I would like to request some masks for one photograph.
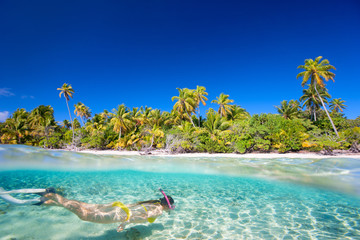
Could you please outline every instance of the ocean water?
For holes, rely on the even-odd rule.
[[[158,190],[159,186],[174,198],[176,207],[174,211],[159,217],[154,223],[128,225],[123,232],[116,232],[117,224],[98,224],[82,221],[77,216],[62,208],[41,206],[12,206],[0,199],[0,239],[360,239],[360,202],[359,179],[360,159],[337,158],[317,159],[277,159],[195,158],[148,156],[100,156],[60,151],[51,151],[32,147],[8,145],[0,145],[0,186],[7,190],[25,188],[46,188],[52,186],[62,191],[65,197],[91,203],[110,203],[114,201],[120,201],[126,204],[144,200],[155,199],[163,197]],[[18,198],[33,198],[22,194],[14,194]]]

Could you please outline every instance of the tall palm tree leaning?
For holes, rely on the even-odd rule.
[[[66,102],[70,118],[70,119],[72,126],[72,145],[74,145],[74,125],[72,119],[71,114],[68,103],[69,99],[73,97],[74,91],[71,85],[66,83],[65,82],[61,88],[58,88],[56,89],[60,91],[59,97],[61,98],[61,95],[64,95]]]
[[[317,93],[325,111],[328,117],[337,136],[339,137],[339,135],[333,122],[329,114],[323,101],[318,92],[317,87],[324,88],[325,86],[324,80],[327,81],[330,79],[334,81],[334,76],[336,75],[332,72],[329,71],[333,69],[336,70],[335,66],[330,65],[328,60],[326,59],[319,61],[323,58],[320,56],[315,59],[315,61],[312,59],[307,59],[305,60],[305,64],[303,65],[298,66],[298,69],[302,69],[306,70],[302,72],[297,75],[297,79],[300,77],[304,78],[303,79],[302,83],[302,87],[310,80],[310,85],[313,85]]]

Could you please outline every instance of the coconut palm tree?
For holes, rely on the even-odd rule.
[[[107,122],[108,118],[112,115],[111,114],[108,110],[105,109],[102,113],[99,114],[102,119],[103,124],[104,123]]]
[[[173,109],[182,117],[186,114],[193,126],[195,127],[191,114],[195,111],[196,102],[194,96],[194,90],[186,89],[188,88],[182,88],[184,89],[176,88],[179,92],[179,96],[174,96],[172,97],[172,101],[177,100],[175,104],[174,105]]]
[[[22,139],[27,133],[29,129],[28,128],[28,120],[29,114],[26,110],[22,108],[23,109],[18,109],[14,112],[10,118],[6,119],[5,124],[4,122],[5,127],[2,132],[12,138],[16,136],[17,142],[17,143],[21,144],[22,143]]]
[[[222,117],[214,111],[215,110],[211,108],[207,111],[206,120],[203,125],[204,125],[204,129],[209,132],[212,139],[215,140],[216,138],[224,133],[228,133],[231,131],[227,130],[230,128],[231,124],[230,122],[225,119],[227,118]]]
[[[317,93],[325,111],[328,117],[337,136],[339,137],[339,135],[333,122],[329,114],[323,101],[318,92],[317,87],[324,88],[325,86],[324,80],[328,82],[329,79],[334,81],[335,74],[329,70],[336,70],[334,66],[330,65],[329,61],[326,59],[319,61],[323,58],[320,56],[315,59],[315,61],[312,59],[306,59],[304,65],[299,65],[297,69],[301,69],[305,70],[297,75],[297,80],[300,76],[301,77],[303,78],[302,82],[302,86],[304,86],[310,79],[310,85],[313,85]]]
[[[338,99],[333,99],[330,103],[330,109],[334,112],[343,112],[343,110],[347,107],[344,103],[347,101],[341,100],[341,98],[336,98]]]
[[[149,126],[154,127],[155,125],[161,127],[165,124],[166,124],[169,119],[170,115],[166,112],[162,112],[158,109],[154,109],[150,111],[150,115],[148,121]]]
[[[156,143],[155,139],[159,140],[160,139],[164,137],[164,133],[161,128],[161,127],[155,124],[156,125],[153,125],[151,129],[147,129],[146,133],[150,134],[151,138],[151,142],[148,148],[148,150],[150,150],[154,144],[155,141]]]
[[[286,119],[292,119],[296,117],[299,113],[299,102],[294,100],[290,100],[289,102],[285,100],[283,100],[280,106],[275,106],[279,114],[280,114]]]
[[[140,126],[141,124],[141,119],[140,121],[141,115],[141,110],[137,107],[133,107],[131,113],[130,111],[130,116],[133,122],[134,121],[136,124],[136,126]]]
[[[81,128],[81,125],[78,119],[76,118],[74,118],[73,121],[74,130],[77,129]]]
[[[89,108],[82,103],[80,102],[73,106],[75,107],[74,114],[76,114],[76,116],[79,116],[81,121],[83,125],[85,125],[85,121],[91,117],[91,112]]]
[[[141,125],[146,125],[148,123],[152,109],[153,108],[149,107],[145,106],[146,107],[141,107],[140,110],[140,115],[138,119],[139,119]]]
[[[48,106],[40,105],[40,106],[32,110],[29,117],[30,123],[31,128],[33,129],[33,133],[35,134],[39,134],[41,136],[45,136],[45,137],[47,141],[50,133],[55,127],[54,111],[52,107]]]
[[[326,88],[322,88],[318,89],[319,95],[317,94],[313,85],[308,85],[308,89],[304,89],[303,92],[303,96],[301,96],[299,100],[303,103],[302,108],[305,106],[307,110],[309,110],[310,111],[311,119],[315,121],[317,120],[317,116],[316,114],[318,110],[319,110],[321,106],[321,102],[319,98],[320,95],[320,99],[321,97],[324,103],[328,103],[328,102],[327,98],[331,98],[330,94],[328,93]]]
[[[120,105],[119,105],[117,109],[113,109],[114,115],[114,116],[111,120],[111,122],[114,126],[114,131],[118,132],[119,134],[119,141],[121,140],[122,134],[123,131],[127,131],[129,129],[132,122],[130,118],[130,113],[127,108],[124,104]]]
[[[84,122],[82,118],[84,111],[85,105],[83,103],[79,102],[78,103],[74,105],[74,114],[76,114],[76,116],[80,117],[80,119],[83,125],[84,125]]]
[[[60,99],[63,94],[66,101],[67,106],[70,118],[70,120],[72,124],[72,136],[73,134],[72,139],[72,144],[74,144],[74,127],[71,115],[70,109],[68,103],[69,99],[73,97],[74,91],[71,85],[66,83],[64,83],[62,87],[56,89],[60,91],[59,95]]]
[[[217,100],[214,100],[210,103],[214,103],[219,104],[219,107],[218,112],[222,117],[226,117],[229,114],[231,114],[231,111],[233,107],[233,106],[229,104],[234,102],[234,100],[229,99],[229,95],[228,95],[221,93],[219,97],[217,97]]]
[[[238,120],[242,120],[250,118],[250,114],[243,108],[242,107],[237,105],[233,105],[231,109],[231,112],[232,113],[228,114],[228,120],[232,120],[233,121]]]
[[[206,88],[202,86],[197,86],[197,87],[194,92],[194,95],[196,103],[196,107],[198,110],[198,119],[200,119],[200,103],[204,104],[202,105],[205,106],[206,106],[206,101],[209,99],[206,96],[209,94],[206,92]],[[200,125],[201,121],[198,121],[199,126],[200,128]]]
[[[64,119],[62,123],[61,121],[61,125],[63,128],[70,129],[71,125],[71,123],[67,120],[65,118],[65,121]]]

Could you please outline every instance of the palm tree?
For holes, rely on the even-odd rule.
[[[49,136],[49,135],[55,126],[54,111],[52,107],[48,106],[40,105],[40,106],[36,108],[31,112],[29,117],[30,121],[30,126],[34,129],[33,133],[37,134],[37,132],[40,136],[44,135],[47,141]]]
[[[345,100],[341,100],[341,98],[337,98],[339,99],[333,99],[330,103],[330,109],[334,112],[343,112],[343,111],[347,106],[343,103],[347,102]]]
[[[26,110],[22,108],[23,109],[18,109],[13,113],[11,118],[6,119],[5,124],[4,122],[5,127],[3,131],[6,134],[11,137],[11,138],[16,136],[17,140],[17,143],[21,144],[22,143],[22,139],[27,133],[29,129],[28,128],[28,118],[29,114]]]
[[[225,120],[227,119],[218,114],[216,113],[215,113],[214,109],[210,108],[207,113],[206,120],[203,125],[204,125],[204,129],[208,131],[209,132],[212,139],[215,140],[216,140],[217,136],[221,135],[224,133],[228,133],[231,125],[229,121]]]
[[[101,113],[99,114],[102,119],[102,122],[105,123],[110,116],[112,114],[107,110],[106,109]]]
[[[217,97],[217,100],[214,100],[210,103],[215,103],[219,104],[219,107],[218,112],[222,117],[226,117],[229,114],[231,114],[231,111],[233,107],[233,106],[229,104],[234,102],[234,100],[229,99],[229,95],[228,95],[221,93],[219,97]]]
[[[66,102],[70,118],[70,120],[72,124],[72,134],[73,132],[72,140],[72,144],[74,144],[74,127],[71,115],[70,109],[68,103],[69,99],[73,97],[74,91],[71,85],[66,83],[65,82],[61,88],[58,88],[56,89],[60,91],[59,97],[61,98],[61,95],[64,95]]]
[[[82,103],[80,102],[75,105],[73,106],[75,107],[74,114],[75,112],[76,116],[79,116],[83,125],[85,125],[84,121],[91,117],[91,112],[89,108]]]
[[[194,96],[196,101],[196,105],[198,110],[198,119],[201,119],[200,118],[200,102],[205,106],[206,106],[206,102],[204,102],[208,100],[208,98],[206,96],[209,94],[206,92],[206,88],[202,86],[197,86],[196,90],[194,92]],[[199,128],[200,126],[201,121],[199,120],[198,122]]]
[[[71,125],[71,123],[67,120],[66,119],[64,120],[63,121],[61,124],[62,127],[68,129],[70,129]]]
[[[233,105],[231,111],[231,112],[228,116],[228,120],[232,120],[233,121],[238,120],[242,120],[250,118],[250,114],[243,108],[242,107],[237,105]]]
[[[131,123],[132,123],[130,119],[130,113],[127,108],[124,104],[120,105],[119,105],[117,109],[113,109],[114,115],[115,116],[111,119],[111,123],[114,124],[114,131],[118,132],[119,134],[119,142],[121,139],[123,130],[126,131],[128,130]]]
[[[76,116],[79,116],[83,125],[84,125],[84,122],[82,118],[84,110],[85,105],[82,103],[80,102],[74,105],[75,111],[74,109],[74,114],[76,114]]]
[[[141,125],[145,125],[147,124],[150,117],[150,114],[152,110],[152,108],[150,107],[144,106],[146,107],[141,107],[140,110],[140,116],[138,118],[140,122]]]
[[[303,92],[303,96],[301,96],[299,100],[303,103],[302,107],[306,106],[306,109],[310,111],[311,119],[315,121],[317,120],[317,116],[316,114],[321,105],[321,100],[320,102],[319,96],[321,97],[324,103],[328,103],[328,102],[327,98],[331,98],[330,94],[328,93],[326,88],[321,88],[318,90],[319,94],[318,96],[313,85],[308,85],[308,89],[304,89]]]
[[[148,149],[149,150],[151,149],[154,143],[155,139],[160,139],[164,137],[164,133],[158,125],[154,125],[152,128],[147,130],[146,132],[151,135],[151,142]]]
[[[73,121],[74,130],[77,129],[81,128],[81,125],[77,118],[74,118]]]
[[[176,88],[179,92],[179,96],[174,96],[172,97],[172,101],[177,100],[177,101],[174,105],[173,109],[179,114],[182,119],[185,114],[186,114],[193,126],[196,127],[195,126],[193,122],[191,114],[193,113],[195,109],[196,103],[194,96],[194,90],[186,89],[188,88],[182,88],[184,89]]]
[[[130,111],[130,116],[135,123],[136,123],[136,126],[140,126],[141,124],[141,110],[137,107],[133,107],[131,113]]]
[[[280,106],[275,106],[279,114],[280,114],[286,119],[292,119],[298,115],[299,113],[299,102],[294,100],[290,100],[289,102],[285,100],[283,100]]]
[[[156,126],[155,125],[160,127],[164,125],[169,119],[170,115],[166,112],[162,112],[158,109],[154,109],[150,111],[150,115],[148,120],[148,124],[152,127]]]
[[[301,77],[303,78],[302,85],[303,86],[310,80],[310,85],[313,85],[317,93],[325,111],[328,117],[337,136],[339,137],[339,135],[333,122],[331,118],[321,97],[320,96],[316,86],[318,85],[320,88],[324,88],[325,86],[324,80],[327,81],[330,79],[334,81],[334,76],[336,75],[329,70],[336,70],[334,66],[330,65],[328,60],[326,59],[319,61],[323,58],[320,56],[315,59],[315,61],[312,59],[307,59],[305,60],[305,64],[303,65],[298,66],[298,69],[302,69],[306,70],[302,72],[297,75],[297,80],[300,76]]]

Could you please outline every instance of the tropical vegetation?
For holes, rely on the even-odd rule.
[[[299,99],[283,100],[275,108],[279,114],[255,114],[251,116],[245,109],[238,105],[226,94],[222,93],[210,102],[218,105],[218,109],[208,108],[202,117],[200,110],[200,104],[203,108],[209,100],[205,86],[199,86],[195,89],[183,88],[178,88],[178,95],[172,97],[173,109],[169,112],[145,106],[137,107],[131,109],[123,104],[119,105],[111,111],[105,110],[100,113],[93,114],[89,108],[81,102],[74,105],[73,111],[76,117],[72,118],[71,111],[68,103],[75,93],[71,85],[64,83],[60,89],[60,97],[64,96],[69,114],[70,121],[55,122],[53,107],[41,105],[29,112],[22,108],[17,109],[6,121],[0,124],[0,139],[2,144],[24,144],[49,148],[136,150],[148,151],[159,149],[172,153],[190,152],[233,153],[266,152],[321,151],[328,153],[335,149],[359,152],[360,134],[360,117],[351,120],[346,118],[343,112],[346,108],[345,101],[340,98],[332,99],[326,88],[325,81],[334,80],[335,74],[330,71],[336,69],[326,60],[319,57],[314,60],[306,58],[305,63],[297,68],[305,70],[298,74],[296,78],[302,78],[303,94]]]

